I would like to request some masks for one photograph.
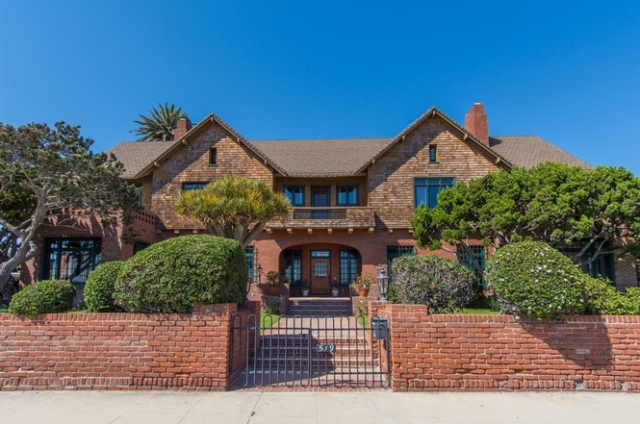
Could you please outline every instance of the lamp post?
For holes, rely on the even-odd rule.
[[[389,278],[386,274],[386,272],[384,268],[380,265],[378,267],[378,274],[377,281],[380,292],[382,296],[380,299],[382,301],[387,301],[386,297],[388,289],[389,283]]]

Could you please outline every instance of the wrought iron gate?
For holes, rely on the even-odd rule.
[[[244,316],[234,315],[232,319],[231,343],[232,349],[230,371],[235,380],[232,388],[283,385],[289,387],[388,387],[390,355],[389,335],[386,318],[372,317],[370,322],[366,317],[284,317],[272,325],[268,320],[261,327],[258,315]]]

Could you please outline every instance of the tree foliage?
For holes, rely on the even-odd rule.
[[[174,104],[168,105],[166,102],[164,105],[159,104],[158,109],[152,108],[149,113],[149,116],[139,115],[140,120],[133,121],[139,126],[135,131],[136,135],[142,136],[139,141],[169,141],[173,140],[174,130],[176,129],[179,119],[187,116],[182,111],[180,107],[176,108]]]
[[[446,248],[442,240],[456,248],[450,250],[457,254],[458,247],[472,256],[469,250],[469,240],[479,237],[484,244],[498,248],[507,244],[528,239],[542,241],[557,247],[577,244],[581,247],[576,257],[589,253],[588,262],[590,266],[600,254],[616,250],[620,253],[640,253],[640,180],[623,168],[606,167],[602,166],[590,171],[562,164],[546,163],[530,169],[515,168],[511,172],[503,171],[488,174],[467,184],[461,183],[440,193],[437,206],[432,210],[420,205],[411,222],[418,245],[432,249]],[[476,261],[473,265],[481,272],[481,265]]]
[[[195,218],[202,222],[209,233],[222,237],[238,240],[245,248],[263,230],[268,221],[285,216],[289,212],[291,207],[289,201],[283,194],[272,191],[267,185],[260,181],[252,180],[237,176],[231,176],[214,181],[200,190],[190,190],[181,192],[176,202],[176,209],[179,214]]]
[[[77,222],[70,212],[101,217],[106,222],[115,223],[114,211],[123,210],[134,210],[136,189],[119,178],[123,168],[112,155],[94,154],[90,151],[92,140],[83,138],[80,134],[80,127],[59,122],[52,128],[44,124],[33,123],[16,128],[0,123],[0,248],[0,291],[9,280],[11,272],[36,254],[36,246],[33,240],[38,229],[45,223],[55,223],[61,225],[73,225]]]

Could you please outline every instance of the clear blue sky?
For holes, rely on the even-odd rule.
[[[640,1],[436,1],[394,2],[358,1],[142,1],[0,0],[0,121],[11,125],[62,120],[82,126],[84,135],[95,139],[94,151],[103,151],[121,141],[133,139],[134,120],[161,102],[176,103],[196,122],[214,111],[248,139],[394,136],[428,108],[434,105],[460,123],[473,102],[484,102],[492,135],[538,135],[592,164],[624,166],[640,176]]]

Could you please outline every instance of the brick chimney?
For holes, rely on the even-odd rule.
[[[178,140],[182,137],[192,128],[192,124],[190,120],[185,116],[186,117],[179,118],[177,125],[177,126],[174,131],[173,137],[173,141]]]
[[[484,112],[484,105],[480,103],[475,103],[466,115],[465,120],[464,128],[481,141],[489,147],[488,119],[487,116]]]

